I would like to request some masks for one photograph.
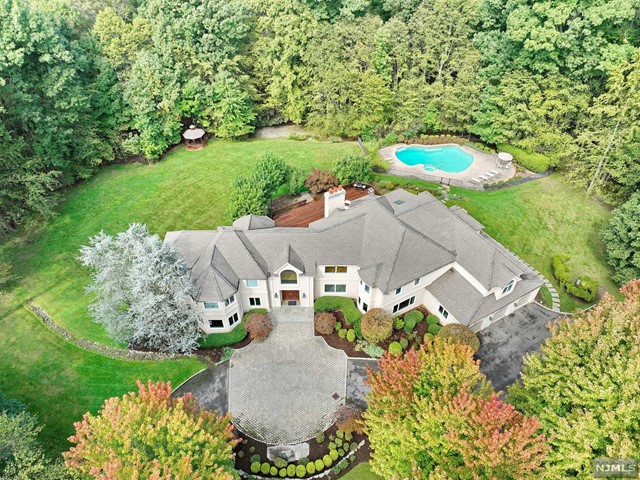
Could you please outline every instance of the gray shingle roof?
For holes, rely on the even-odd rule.
[[[529,270],[483,233],[479,233],[478,227],[456,209],[450,210],[428,193],[414,195],[403,190],[396,190],[382,197],[369,197],[352,205],[350,209],[335,212],[331,216],[312,223],[308,228],[275,228],[271,219],[261,216],[249,216],[238,219],[231,227],[221,227],[213,231],[184,231],[167,233],[165,241],[173,245],[184,258],[196,283],[200,298],[213,301],[225,300],[237,288],[240,279],[264,279],[287,263],[308,274],[315,271],[316,265],[337,264],[358,265],[360,278],[370,286],[379,288],[386,293],[455,261],[477,278],[488,290],[497,286],[504,286],[511,279]]]

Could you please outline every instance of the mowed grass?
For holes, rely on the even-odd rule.
[[[567,185],[558,173],[551,176],[511,188],[489,192],[470,191],[454,188],[450,190],[463,198],[450,201],[448,205],[456,204],[466,209],[472,216],[485,225],[485,232],[520,256],[543,274],[559,291],[562,311],[570,312],[590,305],[565,294],[558,286],[552,274],[551,260],[554,255],[565,253],[571,256],[571,265],[575,275],[588,275],[597,281],[599,285],[611,293],[617,294],[618,288],[611,279],[612,271],[606,262],[606,256],[600,233],[610,219],[610,210],[606,206]]]
[[[74,431],[73,422],[81,420],[83,414],[89,410],[95,414],[106,398],[137,390],[136,379],[145,382],[149,379],[171,381],[175,387],[205,366],[194,358],[159,362],[147,362],[116,360],[85,351],[67,342],[53,332],[11,295],[5,295],[0,298],[0,331],[2,335],[2,353],[0,357],[0,390],[10,397],[19,399],[27,405],[31,413],[37,415],[39,423],[44,427],[40,435],[43,446],[51,456],[55,456],[72,446],[66,440]]]
[[[345,475],[341,477],[341,480],[381,480],[383,478],[372,472],[370,466],[368,462],[359,464],[355,467]]]
[[[231,193],[233,179],[237,176],[249,172],[256,161],[267,150],[285,158],[288,163],[307,169],[313,167],[328,168],[336,158],[359,151],[355,143],[332,143],[275,139],[240,142],[213,141],[202,151],[190,152],[180,146],[155,165],[135,164],[110,166],[103,169],[91,180],[70,190],[56,217],[38,230],[18,232],[0,251],[0,255],[10,262],[20,277],[16,292],[20,299],[31,299],[46,310],[58,322],[79,336],[107,344],[113,344],[102,327],[92,322],[87,313],[87,306],[90,300],[83,292],[89,280],[88,271],[77,262],[80,247],[101,230],[111,234],[125,230],[129,224],[135,222],[146,223],[151,231],[162,237],[167,231],[186,229],[213,229],[225,223],[224,214]]]
[[[153,233],[163,236],[166,231],[184,229],[213,229],[222,224],[233,180],[237,175],[248,172],[262,153],[268,150],[284,157],[288,163],[308,169],[312,166],[326,168],[338,157],[358,151],[355,143],[337,144],[280,140],[262,140],[243,142],[212,142],[200,152],[188,152],[180,146],[155,165],[134,164],[105,167],[92,179],[69,190],[54,219],[38,227],[23,228],[0,247],[0,258],[11,262],[19,278],[10,293],[0,298],[0,332],[3,342],[0,358],[0,390],[26,403],[44,426],[41,436],[49,452],[58,453],[68,448],[67,438],[73,431],[72,423],[80,419],[85,411],[95,412],[105,399],[136,389],[135,380],[170,380],[175,386],[203,367],[196,359],[159,362],[118,361],[84,351],[58,337],[23,306],[28,298],[43,307],[56,321],[79,336],[107,344],[113,344],[101,327],[91,321],[87,313],[89,298],[83,293],[89,278],[88,273],[77,261],[78,249],[101,230],[111,234],[124,230],[132,222],[145,222]]]

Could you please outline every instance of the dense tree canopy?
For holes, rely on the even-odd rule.
[[[489,143],[507,143],[551,157],[552,163],[566,169],[571,181],[613,204],[621,204],[640,186],[639,81],[640,37],[638,23],[640,8],[636,0],[513,0],[346,0],[193,0],[176,9],[176,0],[7,0],[0,7],[0,115],[0,234],[13,229],[29,212],[48,213],[55,190],[91,174],[100,163],[133,155],[155,160],[181,139],[181,131],[192,122],[219,138],[242,138],[258,126],[294,121],[329,136],[379,138],[390,132],[410,136],[439,131],[473,133]]]
[[[610,265],[614,267],[615,272],[613,278],[621,284],[640,277],[640,192],[636,192],[628,201],[614,211],[609,225],[603,233],[603,240],[605,244]]]
[[[540,420],[543,430],[550,438],[551,448],[546,461],[544,478],[553,479],[576,478],[593,479],[592,464],[593,458],[637,458],[640,454],[640,435],[638,417],[640,410],[640,385],[637,380],[640,361],[640,281],[634,281],[623,287],[624,301],[618,301],[612,296],[608,296],[592,309],[560,321],[551,327],[551,336],[538,352],[526,358],[521,382],[509,390],[508,400],[526,414],[535,416]]]
[[[526,417],[498,398],[479,369],[479,362],[473,359],[473,350],[467,345],[449,342],[438,337],[417,350],[411,349],[402,356],[385,355],[379,362],[379,372],[369,371],[370,393],[367,398],[368,408],[364,415],[364,424],[373,450],[371,464],[373,470],[384,478],[479,479],[510,479],[541,478],[540,464],[547,451],[546,438],[538,432],[540,425],[536,418]]]

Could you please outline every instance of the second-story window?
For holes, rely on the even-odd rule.
[[[235,302],[235,296],[233,295],[226,299],[224,303],[225,307],[227,307]]]
[[[284,284],[297,284],[297,273],[291,270],[283,270],[280,275],[281,283]]]
[[[245,282],[246,286],[250,288],[254,288],[258,287],[258,280],[252,279],[248,279],[250,280],[245,280]]]
[[[325,266],[325,273],[332,273],[330,274],[336,273],[340,274],[347,273],[348,269],[347,266]]]
[[[503,289],[502,291],[502,295],[505,295],[509,293],[513,290],[514,287],[516,282],[515,280],[511,280]]]

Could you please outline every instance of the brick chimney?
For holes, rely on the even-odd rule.
[[[337,209],[344,209],[345,205],[346,196],[346,192],[342,186],[340,186],[330,189],[324,193],[324,217],[327,217]]]

